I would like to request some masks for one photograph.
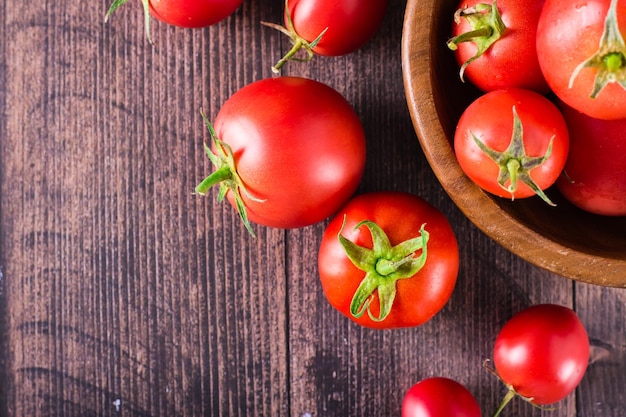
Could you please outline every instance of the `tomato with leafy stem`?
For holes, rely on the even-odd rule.
[[[490,91],[503,88],[525,88],[544,93],[548,92],[549,88],[540,67],[536,50],[536,35],[537,23],[545,0],[476,0],[462,0],[459,4],[454,16],[454,23],[452,27],[452,37],[448,42],[448,47],[453,50],[457,61],[460,66],[460,78],[471,82],[482,91]]]
[[[555,205],[543,191],[553,185],[563,170],[569,150],[569,133],[563,117],[556,105],[540,94],[530,90],[512,88],[492,91],[480,96],[465,109],[457,125],[454,140],[454,149],[460,166],[469,178],[484,190],[495,195],[512,199],[529,197],[537,195],[550,205]]]
[[[404,397],[402,405],[402,417],[481,417],[481,410],[476,400],[470,391],[464,386],[458,382],[452,379],[444,377],[430,377],[415,384],[407,391]]]
[[[560,401],[569,395],[579,384],[584,376],[588,365],[590,348],[588,335],[581,321],[573,310],[564,306],[553,304],[538,304],[525,309],[517,313],[505,324],[497,335],[494,347],[494,369],[487,368],[499,378],[509,389],[493,417],[497,417],[513,398],[519,397],[537,406],[546,406]]]
[[[583,113],[595,118],[612,120],[626,118],[626,45],[624,39],[626,28],[626,0],[589,0],[582,2],[567,0],[547,0],[541,14],[537,30],[537,51],[541,68],[553,92],[565,103]]]
[[[315,54],[323,56],[339,56],[349,54],[363,47],[377,32],[383,20],[388,6],[389,0],[289,0],[285,0],[284,13],[284,26],[268,22],[261,22],[265,25],[277,29],[289,37],[293,45],[291,49],[271,68],[276,74],[284,64],[290,60],[301,61],[310,61]],[[305,51],[305,58],[299,58],[298,51]]]
[[[341,313],[360,325],[380,329],[418,326],[429,320],[443,308],[452,294],[456,282],[459,265],[459,255],[456,237],[446,217],[437,209],[418,196],[402,192],[373,192],[354,196],[331,220],[324,233],[318,255],[318,268],[323,290],[330,304]]]
[[[241,4],[243,0],[205,0],[201,1],[195,0],[141,0],[144,11],[144,22],[146,35],[150,43],[152,43],[150,28],[151,15],[163,22],[172,25],[187,28],[198,28],[210,26],[223,20],[235,12]],[[129,0],[114,0],[107,12],[105,16],[105,21],[121,6]]]
[[[219,111],[213,125],[205,120],[211,134],[211,146],[205,144],[205,151],[216,169],[195,188],[196,194],[205,195],[213,185],[219,185],[218,200],[225,198],[235,207],[249,232],[254,235],[250,222],[277,228],[296,228],[308,226],[326,219],[337,211],[356,191],[364,172],[366,147],[365,133],[359,117],[348,101],[332,87],[314,80],[298,77],[274,77],[253,82],[240,89],[225,102]]]

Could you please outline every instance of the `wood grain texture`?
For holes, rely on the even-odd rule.
[[[476,395],[486,415],[494,410],[505,388],[480,366],[489,357],[497,331],[516,311],[539,302],[553,302],[575,307],[594,342],[593,361],[579,391],[548,413],[517,400],[511,405],[507,416],[626,416],[624,392],[626,353],[623,290],[574,283],[526,263],[490,240],[468,221],[442,190],[420,149],[406,105],[400,62],[401,29],[406,1],[393,0],[377,37],[361,50],[347,57],[316,58],[309,64],[289,63],[283,74],[309,76],[333,86],[353,104],[367,131],[368,160],[360,192],[402,189],[422,196],[447,214],[458,236],[462,265],[454,295],[440,314],[420,328],[378,332],[358,327],[328,306],[318,280],[316,252],[326,222],[298,230],[283,231],[254,226],[259,238],[251,239],[231,206],[217,203],[215,191],[204,198],[191,194],[195,185],[212,169],[201,147],[208,137],[199,111],[214,119],[222,103],[238,89],[255,80],[272,76],[270,67],[290,45],[279,33],[260,25],[260,21],[281,22],[282,1],[246,1],[234,15],[211,28],[190,31],[153,23],[154,47],[145,40],[140,6],[132,1],[103,24],[107,2],[46,1],[31,3],[9,0],[0,3],[0,303],[1,346],[0,415],[9,417],[160,416],[243,416],[344,417],[399,416],[403,393],[421,378],[440,374],[460,380]]]

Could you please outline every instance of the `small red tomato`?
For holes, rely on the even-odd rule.
[[[540,65],[548,83],[555,94],[563,101],[572,107],[592,117],[602,119],[619,119],[626,118],[626,46],[624,42],[626,31],[626,0],[587,0],[583,2],[568,0],[546,0],[537,28],[537,49]]]
[[[554,205],[543,191],[549,187],[557,180],[565,164],[569,148],[569,133],[562,115],[556,105],[543,96],[531,90],[519,89],[504,89],[489,92],[478,98],[466,108],[457,125],[454,140],[454,148],[460,166],[469,178],[486,191],[501,197],[522,198],[538,195],[549,204]]]
[[[143,5],[145,26],[146,33],[148,40],[152,43],[150,31],[150,14],[165,23],[175,26],[187,28],[198,28],[210,26],[223,20],[235,12],[244,0],[141,0]],[[105,19],[108,19],[115,10],[129,0],[115,0],[107,11]]]
[[[448,42],[448,46],[455,51],[455,56],[461,68],[461,79],[467,79],[480,89],[486,91],[512,87],[529,89],[544,93],[548,92],[549,88],[540,67],[536,50],[536,33],[537,23],[545,0],[499,0],[495,1],[475,0],[462,0],[458,6],[452,31],[453,38]]]
[[[264,23],[268,26],[273,27],[288,35],[292,39],[293,47],[272,69],[276,72],[301,49],[307,52],[309,61],[314,54],[325,56],[337,56],[349,54],[361,48],[375,35],[383,20],[388,6],[389,0],[292,0],[287,0],[285,4],[284,20],[285,27],[269,23]]]
[[[252,233],[249,222],[277,228],[295,228],[307,226],[323,220],[335,213],[352,195],[359,185],[365,166],[365,134],[360,119],[348,101],[338,92],[329,86],[314,80],[297,77],[276,77],[253,82],[233,94],[222,106],[215,120],[214,126],[207,122],[212,138],[212,148],[205,146],[206,153],[215,166],[215,171],[195,188],[198,194],[205,194],[213,185],[220,184],[219,200],[225,196],[238,211],[248,230]]]
[[[509,386],[511,395],[507,395],[499,410],[502,410],[508,401],[516,396],[521,396],[533,404],[544,405],[555,403],[565,398],[578,386],[587,369],[590,349],[588,335],[582,323],[574,311],[567,307],[551,304],[542,304],[532,306],[516,314],[503,326],[496,339],[494,349],[494,363],[496,371],[501,380]]]
[[[562,103],[561,108],[570,132],[570,148],[568,158],[563,173],[557,181],[556,186],[564,197],[579,208],[592,213],[608,216],[626,216],[626,119],[612,120],[603,120],[590,117]]]
[[[223,20],[227,17],[234,13],[237,8],[241,5],[242,0],[205,0],[201,1],[195,0],[149,0],[151,14],[160,20],[171,25],[187,28],[196,28],[207,27]]]
[[[437,209],[415,195],[399,192],[378,192],[359,195],[350,200],[329,223],[323,236],[318,257],[318,268],[323,289],[328,300],[333,307],[358,324],[373,328],[393,328],[419,326],[429,320],[445,306],[455,287],[459,265],[458,244],[454,233],[446,217]]]
[[[476,400],[469,390],[457,381],[443,377],[432,377],[421,381],[411,387],[405,395],[402,406],[402,417],[481,417],[481,413],[480,408]]]

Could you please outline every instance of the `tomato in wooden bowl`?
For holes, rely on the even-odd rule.
[[[485,93],[468,82],[460,79],[459,66],[447,43],[451,36],[455,13],[459,4],[458,0],[407,0],[402,40],[402,61],[405,90],[408,105],[416,132],[425,156],[442,186],[461,211],[485,234],[510,251],[533,264],[559,275],[575,280],[605,286],[626,287],[626,216],[609,216],[594,214],[574,206],[553,186],[546,191],[556,206],[549,205],[538,197],[511,200],[493,195],[482,190],[464,173],[456,159],[453,142],[457,123],[465,109],[477,98]]]

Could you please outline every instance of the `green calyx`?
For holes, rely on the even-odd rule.
[[[543,191],[530,176],[531,170],[541,165],[550,157],[554,140],[554,136],[551,137],[545,155],[538,157],[527,156],[524,145],[523,131],[523,127],[514,105],[512,109],[514,119],[513,132],[509,146],[504,152],[497,151],[489,147],[471,132],[469,132],[477,146],[495,162],[499,167],[499,172],[497,181],[501,188],[511,193],[512,199],[517,188],[517,184],[521,181],[529,187],[549,205],[554,206],[556,205],[547,197]],[[505,184],[509,182],[508,186]]]
[[[212,142],[216,150],[216,154],[212,151],[211,147],[204,143],[204,150],[208,157],[215,167],[215,171],[204,179],[201,183],[196,186],[195,193],[201,195],[205,195],[212,186],[219,184],[218,202],[222,202],[229,190],[233,192],[237,210],[248,232],[254,237],[256,237],[248,218],[247,211],[242,196],[242,192],[249,199],[260,202],[264,201],[251,195],[237,173],[236,166],[232,150],[229,145],[219,139],[212,125],[203,112],[202,114],[205,124],[209,130]]]
[[[608,83],[618,83],[622,88],[626,89],[626,45],[619,29],[617,17],[617,0],[612,0],[609,7],[605,20],[604,31],[600,41],[598,50],[590,57],[578,65],[574,70],[569,81],[569,88],[572,88],[575,80],[584,68],[592,68],[597,71],[594,83],[593,89],[590,95],[591,98],[596,98]]]
[[[507,390],[505,395],[498,406],[492,417],[499,417],[502,412],[511,401],[515,398],[519,398],[534,406],[534,407],[543,411],[553,411],[556,409],[553,407],[548,407],[540,405],[534,403],[534,398],[530,397],[526,397],[518,393],[513,386],[505,382],[500,376],[494,368],[489,365],[489,359],[486,359],[483,363],[483,367],[490,373],[495,376],[498,380],[506,386]]]
[[[321,40],[328,28],[325,28],[314,40],[310,42],[301,37],[295,30],[288,6],[288,0],[285,0],[285,11],[287,23],[287,27],[269,22],[260,22],[264,25],[272,28],[278,30],[289,37],[293,46],[272,68],[273,73],[279,73],[282,66],[287,62],[291,60],[301,62],[307,62],[311,61],[314,55],[313,49]],[[295,55],[302,49],[306,54],[305,58],[299,58]]]
[[[364,220],[356,225],[355,230],[363,226],[367,227],[372,237],[373,245],[372,249],[359,246],[341,235],[345,224],[345,217],[344,222],[339,233],[338,238],[348,257],[355,266],[366,273],[352,299],[350,307],[351,314],[357,318],[367,312],[371,320],[378,322],[382,321],[390,314],[396,294],[396,282],[401,279],[411,278],[425,265],[427,257],[427,243],[429,239],[429,234],[422,225],[419,236],[402,242],[396,246],[392,246],[385,232],[375,222]],[[370,309],[370,305],[375,296],[376,291],[378,295],[380,308],[378,316],[374,316]],[[416,252],[421,250],[420,254],[416,257]]]
[[[150,44],[153,44],[150,33],[150,5],[149,0],[141,0],[144,12],[144,23],[146,35],[148,40]],[[117,9],[129,0],[114,0],[110,7],[105,15],[105,22],[107,22],[109,18]]]
[[[477,51],[475,55],[462,64],[460,71],[460,78],[464,81],[464,73],[468,65],[484,54],[496,41],[502,37],[506,29],[500,13],[497,7],[497,1],[494,0],[492,4],[481,3],[471,7],[458,9],[455,13],[454,19],[457,24],[460,23],[462,18],[466,19],[472,30],[454,37],[447,42],[447,46],[453,51],[457,49],[459,44],[465,42],[474,42],[477,47]]]

